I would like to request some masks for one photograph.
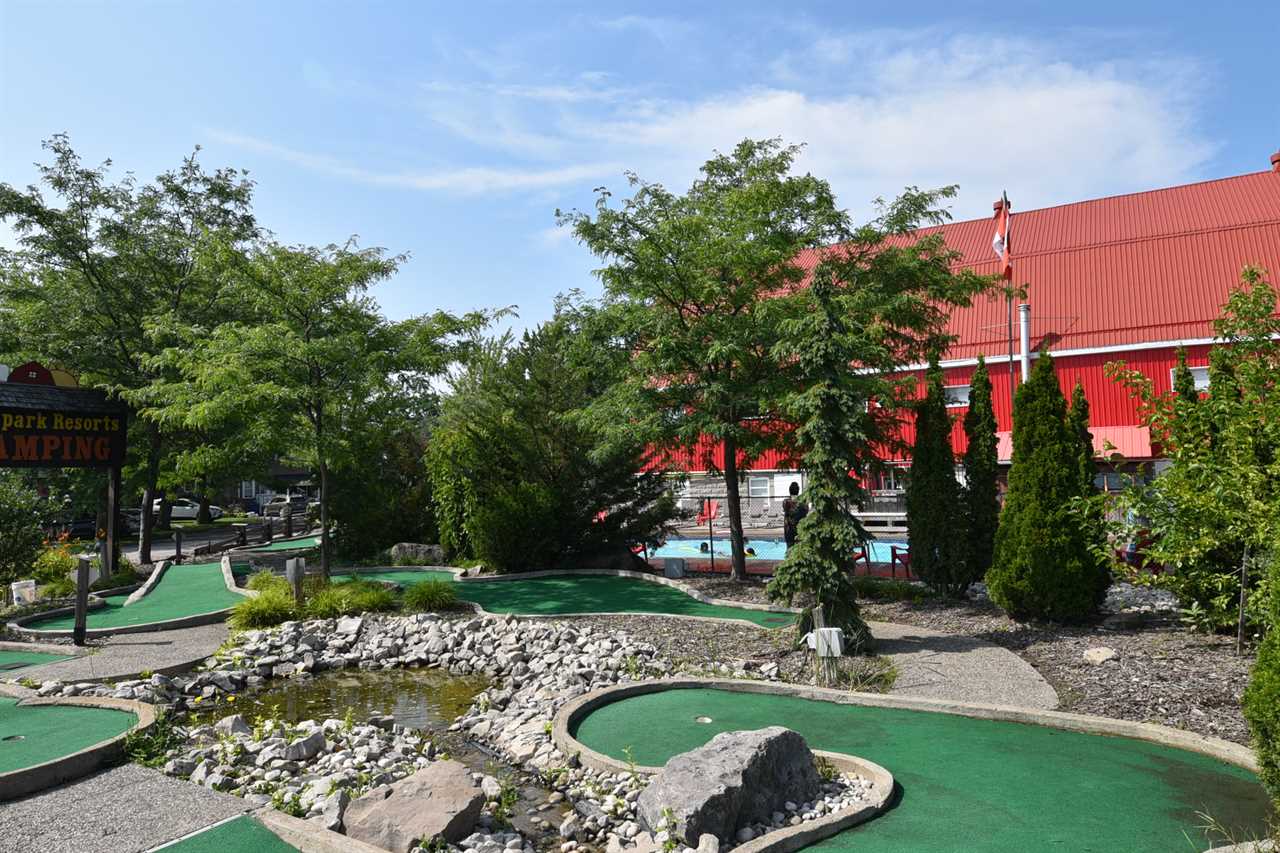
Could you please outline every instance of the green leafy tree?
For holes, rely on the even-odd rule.
[[[632,544],[657,544],[676,510],[664,472],[650,465],[643,442],[611,442],[583,412],[629,368],[630,350],[594,306],[561,299],[554,319],[524,334],[517,344],[505,338],[490,342],[455,380],[427,455],[443,543],[456,555],[477,558],[500,572],[574,566],[601,556],[626,556]]]
[[[399,394],[425,394],[430,378],[442,373],[470,341],[471,334],[489,320],[487,315],[454,316],[442,312],[397,323],[386,321],[367,291],[375,283],[391,275],[403,260],[379,249],[293,247],[269,244],[246,258],[223,248],[217,262],[225,272],[250,321],[224,322],[211,329],[187,328],[183,346],[166,350],[157,360],[181,376],[163,390],[165,417],[185,429],[214,429],[230,421],[252,426],[236,434],[234,452],[247,454],[277,451],[298,459],[318,473],[322,571],[327,577],[331,559],[330,473],[352,458],[353,440],[374,413]]]
[[[1187,353],[1184,346],[1179,346],[1176,351],[1176,363],[1173,381],[1173,390],[1177,398],[1185,405],[1193,405],[1199,401],[1199,392],[1196,388],[1194,377],[1187,364]]]
[[[557,215],[605,264],[598,272],[609,298],[619,303],[620,333],[635,344],[628,376],[599,401],[600,421],[626,433],[622,441],[645,440],[667,448],[695,448],[707,437],[723,446],[723,475],[732,550],[732,577],[745,580],[746,570],[739,488],[741,463],[778,444],[785,427],[776,404],[788,390],[773,353],[781,339],[780,324],[792,302],[775,298],[795,288],[805,276],[797,261],[803,251],[832,243],[846,233],[844,214],[837,209],[828,183],[810,175],[789,174],[799,149],[774,140],[746,141],[706,162],[690,190],[680,195],[628,173],[634,195],[615,208],[609,191],[600,190],[593,216],[577,212]],[[698,460],[714,471],[715,460]]]
[[[1259,776],[1280,809],[1280,630],[1275,629],[1280,623],[1280,548],[1271,550],[1269,594],[1266,622],[1272,627],[1259,649],[1243,699],[1243,711],[1250,728],[1259,766]]]
[[[992,403],[992,385],[984,357],[979,356],[978,363],[970,381],[969,407],[963,419],[967,445],[963,460],[966,481],[962,494],[965,507],[964,515],[966,528],[964,564],[967,578],[971,582],[981,579],[991,566],[1000,510],[998,494],[998,449],[997,426]]]
[[[1182,600],[1188,620],[1206,629],[1239,629],[1242,574],[1245,598],[1244,629],[1258,634],[1268,628],[1268,576],[1251,568],[1253,562],[1265,565],[1280,536],[1280,397],[1273,378],[1280,373],[1280,328],[1276,292],[1263,270],[1246,266],[1214,326],[1217,337],[1225,342],[1210,350],[1210,385],[1207,395],[1157,393],[1150,378],[1117,362],[1107,366],[1110,374],[1137,398],[1142,422],[1163,449],[1170,465],[1147,484],[1136,484],[1118,496],[1118,510],[1130,523],[1117,525],[1113,534],[1128,539],[1149,532],[1148,558],[1171,569],[1155,581],[1172,589]]]
[[[1109,586],[1109,573],[1092,538],[1096,529],[1081,517],[1080,437],[1068,423],[1066,401],[1058,384],[1051,355],[1042,352],[1028,380],[1016,392],[1013,414],[1013,456],[1007,496],[996,538],[993,564],[986,577],[992,600],[1016,618],[1039,617],[1065,621],[1082,619],[1093,613]]]
[[[902,366],[917,362],[946,344],[944,329],[950,306],[962,305],[989,283],[967,272],[952,273],[953,254],[936,233],[920,237],[918,228],[946,220],[940,204],[952,195],[954,187],[935,191],[910,190],[881,208],[877,219],[846,234],[846,240],[823,252],[810,286],[785,297],[791,304],[773,355],[789,389],[778,407],[794,428],[791,437],[806,470],[807,486],[803,498],[811,508],[798,527],[796,542],[776,571],[767,591],[772,599],[791,603],[799,596],[821,610],[825,625],[843,628],[851,648],[865,648],[871,638],[858,614],[853,583],[853,555],[868,537],[853,512],[866,504],[865,484],[878,469],[884,449],[894,447],[904,413],[912,404],[916,386],[900,373]]]
[[[0,183],[0,217],[17,233],[17,250],[0,250],[0,300],[10,311],[0,313],[0,350],[8,359],[34,359],[75,372],[84,386],[100,388],[128,402],[139,416],[130,439],[132,465],[143,492],[141,560],[149,563],[152,532],[151,503],[157,495],[162,461],[176,439],[153,414],[153,386],[167,377],[152,357],[174,344],[171,329],[196,325],[208,327],[237,314],[239,301],[228,297],[225,279],[201,260],[203,248],[212,240],[240,248],[259,233],[250,209],[253,185],[242,173],[227,168],[206,173],[193,152],[176,170],[162,173],[152,183],[140,185],[130,176],[114,184],[108,180],[109,161],[97,167],[85,167],[64,134],[44,142],[53,162],[40,167],[42,183],[58,197],[47,202],[37,186],[22,190]]]
[[[1086,497],[1091,495],[1096,491],[1095,484],[1097,469],[1093,438],[1089,428],[1089,404],[1081,381],[1078,379],[1073,389],[1068,416],[1068,429],[1075,438],[1076,442],[1077,463],[1076,465],[1080,494]]]
[[[964,563],[966,531],[951,442],[952,421],[946,410],[943,387],[943,376],[936,360],[932,360],[926,376],[926,394],[915,407],[916,432],[907,484],[906,503],[908,526],[911,533],[911,569],[941,594],[952,596],[962,595],[971,581]]]
[[[32,577],[31,572],[33,565],[44,549],[44,537],[41,527],[41,502],[37,493],[26,485],[19,472],[0,471],[0,581],[7,597],[9,584],[25,577]]]

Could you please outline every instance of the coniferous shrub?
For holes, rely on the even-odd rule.
[[[1108,570],[1092,546],[1096,528],[1081,518],[1080,500],[1082,496],[1079,438],[1068,425],[1066,402],[1057,381],[1051,356],[1042,352],[1029,378],[1016,392],[1013,416],[1013,454],[1008,493],[996,537],[993,565],[986,575],[991,600],[1016,618],[1038,617],[1066,621],[1082,619],[1093,613],[1104,597],[1110,579]]]
[[[970,380],[969,408],[963,421],[967,444],[963,460],[965,479],[963,494],[966,530],[964,560],[964,571],[970,583],[982,578],[991,566],[1000,510],[998,495],[998,441],[992,401],[992,386],[985,359],[980,356],[977,367]]]
[[[942,372],[934,361],[928,371],[926,396],[916,406],[916,434],[906,492],[907,521],[910,532],[912,571],[942,595],[962,595],[971,581],[964,569],[965,528],[951,442],[951,420],[946,410]]]
[[[1269,573],[1270,597],[1267,618],[1270,628],[1260,648],[1242,702],[1244,715],[1249,725],[1259,766],[1259,776],[1280,809],[1280,554],[1273,552]]]

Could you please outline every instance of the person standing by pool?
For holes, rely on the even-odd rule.
[[[789,496],[783,502],[784,539],[788,549],[793,546],[796,540],[798,524],[807,515],[808,507],[798,499],[800,488],[798,482],[791,482],[789,489]]]

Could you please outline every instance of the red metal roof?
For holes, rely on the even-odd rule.
[[[1019,212],[1015,204],[1012,225],[1014,281],[1027,284],[1032,312],[1032,343],[1035,348],[1045,339],[1055,351],[1150,342],[1212,337],[1212,323],[1244,264],[1258,264],[1280,279],[1280,171],[1266,171],[1205,182]],[[948,330],[959,338],[946,356],[949,360],[1007,352],[1007,309],[1003,298],[979,298],[970,308],[953,311]],[[958,265],[983,274],[996,273],[998,261],[992,250],[993,219],[986,217],[939,226],[949,246],[962,254]],[[802,266],[813,267],[817,253],[807,251],[799,260]]]

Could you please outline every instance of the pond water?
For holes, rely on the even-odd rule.
[[[390,715],[401,725],[432,731],[443,730],[469,707],[477,694],[486,688],[488,682],[482,677],[455,676],[435,669],[412,670],[340,671],[309,677],[296,677],[271,683],[265,689],[238,695],[234,702],[226,702],[190,715],[193,723],[210,724],[231,713],[240,713],[252,725],[259,717],[282,718],[289,721],[343,719],[349,711],[356,722],[364,722],[373,716]]]

